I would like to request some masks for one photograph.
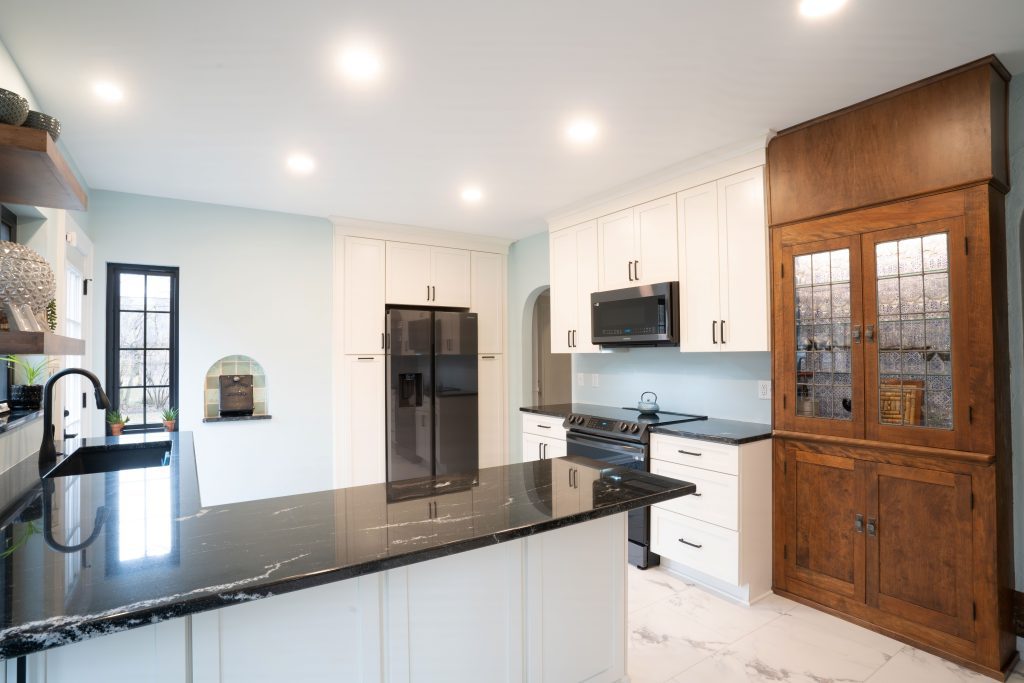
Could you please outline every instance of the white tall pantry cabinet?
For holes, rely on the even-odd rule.
[[[397,226],[393,230],[335,227],[334,365],[333,376],[336,412],[335,427],[335,485],[354,486],[386,480],[386,418],[387,386],[385,346],[385,310],[387,305],[463,308],[478,314],[478,378],[480,467],[504,464],[508,458],[506,357],[504,352],[507,243],[467,235],[463,249],[450,233],[440,236],[430,231],[415,231]]]

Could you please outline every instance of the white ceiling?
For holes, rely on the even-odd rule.
[[[517,238],[544,228],[544,214],[712,149],[797,123],[993,52],[1014,72],[1024,70],[1024,3],[1020,0],[850,0],[839,15],[811,23],[797,14],[797,0],[534,0],[278,1],[0,0],[0,36],[46,110],[63,119],[66,145],[90,187],[322,216],[340,215]],[[332,66],[335,52],[353,36],[372,39],[385,55],[385,77],[374,88],[352,89]],[[586,152],[569,148],[561,136],[566,119],[578,110],[595,113],[604,128],[600,142]],[[101,105],[90,91],[98,77],[120,81],[127,97],[119,107]],[[293,150],[307,150],[319,163],[313,176],[295,177],[284,169],[284,158]],[[469,208],[458,199],[459,188],[473,180],[487,192],[484,204]]]

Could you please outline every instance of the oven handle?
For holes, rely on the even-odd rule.
[[[592,444],[606,447],[611,446],[620,451],[644,454],[646,450],[644,446],[611,438],[595,435],[582,435],[568,430],[566,437],[567,442],[574,442],[582,444]]]

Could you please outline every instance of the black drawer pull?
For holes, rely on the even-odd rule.
[[[702,493],[696,492],[692,493],[691,495],[697,497],[702,497]]]
[[[482,356],[482,359],[490,360],[495,358],[495,356],[491,355],[484,355],[486,356]]]
[[[693,547],[697,549],[701,549],[702,548],[702,544],[698,544],[692,543],[688,541],[683,538],[679,538],[678,541],[689,546]]]
[[[681,454],[683,454],[697,457],[701,457],[702,454],[698,452],[692,452],[681,449],[677,451]]]
[[[539,424],[535,425],[540,428],[550,429],[552,427],[549,425]]]

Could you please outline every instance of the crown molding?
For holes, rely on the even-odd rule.
[[[494,253],[507,254],[510,244],[515,240],[425,227],[375,221],[339,216],[329,216],[328,218],[334,226],[336,236],[351,236],[428,245]]]
[[[550,233],[555,231],[608,215],[617,211],[670,195],[709,182],[765,164],[767,142],[775,135],[775,131],[767,131],[755,137],[718,148],[562,208],[553,212],[546,217]]]

